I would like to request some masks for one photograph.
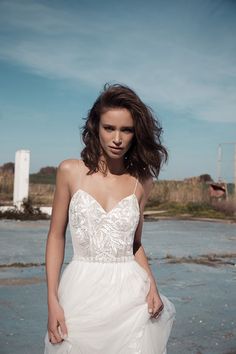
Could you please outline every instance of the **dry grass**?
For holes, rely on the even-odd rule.
[[[52,205],[53,197],[55,189],[55,186],[50,184],[30,184],[29,191],[29,195],[31,199],[33,204],[39,206],[50,206]]]
[[[231,199],[229,200],[225,200],[213,201],[212,204],[213,208],[216,210],[220,212],[223,212],[225,215],[232,216],[236,215],[236,200]]]
[[[51,184],[40,184],[30,183],[29,186],[29,197],[32,201],[33,204],[37,206],[51,206],[52,204],[55,187],[55,185]],[[14,183],[13,177],[0,176],[0,193],[1,197],[0,201],[0,205],[12,205],[13,197],[13,181]]]
[[[12,203],[13,197],[13,188],[14,180],[13,176],[6,174],[1,174],[0,177],[0,205],[8,205],[11,200]]]
[[[156,181],[147,204],[146,206],[146,210],[166,210],[169,216],[188,214],[192,216],[221,218],[225,216],[234,217],[236,212],[236,201],[231,200],[223,201],[212,201],[210,197],[209,186],[210,185],[198,178],[192,178],[180,181],[174,180],[171,181],[167,180]],[[55,184],[49,183],[36,183],[29,183],[29,196],[34,206],[51,206],[53,201],[53,197],[55,189]],[[13,175],[2,174],[0,177],[0,193],[1,197],[0,201],[0,205],[11,205],[13,198]]]
[[[196,183],[196,181],[178,181],[172,180],[174,181],[159,181],[155,182],[149,201],[149,205],[156,205],[167,202],[174,202],[178,203],[185,204],[189,202],[205,202],[205,203],[210,201],[210,197],[208,191],[209,186],[205,182],[200,182]]]

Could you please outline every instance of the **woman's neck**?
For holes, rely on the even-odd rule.
[[[106,176],[113,175],[121,175],[125,173],[126,171],[126,166],[125,168],[123,159],[116,160],[103,157],[101,157],[99,161],[99,165],[101,169],[101,171],[105,173]]]

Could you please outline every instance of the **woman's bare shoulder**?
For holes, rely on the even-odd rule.
[[[68,185],[70,191],[73,188],[74,181],[77,181],[80,169],[83,164],[83,161],[78,159],[67,159],[60,162],[57,168],[57,180],[58,180]]]
[[[58,170],[62,172],[73,172],[77,170],[83,163],[84,162],[80,159],[68,159],[61,161],[58,166]]]

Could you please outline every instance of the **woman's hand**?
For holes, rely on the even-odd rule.
[[[49,341],[53,344],[59,343],[65,339],[67,335],[67,330],[65,322],[64,312],[57,299],[53,299],[48,302],[48,333]]]
[[[146,299],[148,304],[148,311],[150,314],[152,319],[153,318],[158,318],[160,315],[164,307],[164,305],[157,290],[156,283],[155,285],[154,281],[151,281],[151,284],[149,292]]]

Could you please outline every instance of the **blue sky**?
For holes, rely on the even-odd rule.
[[[0,145],[0,164],[14,160],[15,150],[28,148],[31,152],[31,172],[37,172],[41,166],[57,166],[61,160],[69,158],[79,158],[81,149],[80,128],[89,109],[106,82],[118,82],[128,85],[135,90],[144,101],[152,107],[159,118],[164,129],[163,142],[169,149],[169,161],[160,174],[160,179],[180,179],[207,173],[217,179],[217,148],[219,143],[236,141],[236,1],[200,0],[113,1],[60,1],[0,0]],[[223,145],[222,176],[227,180],[233,180],[233,145]]]

